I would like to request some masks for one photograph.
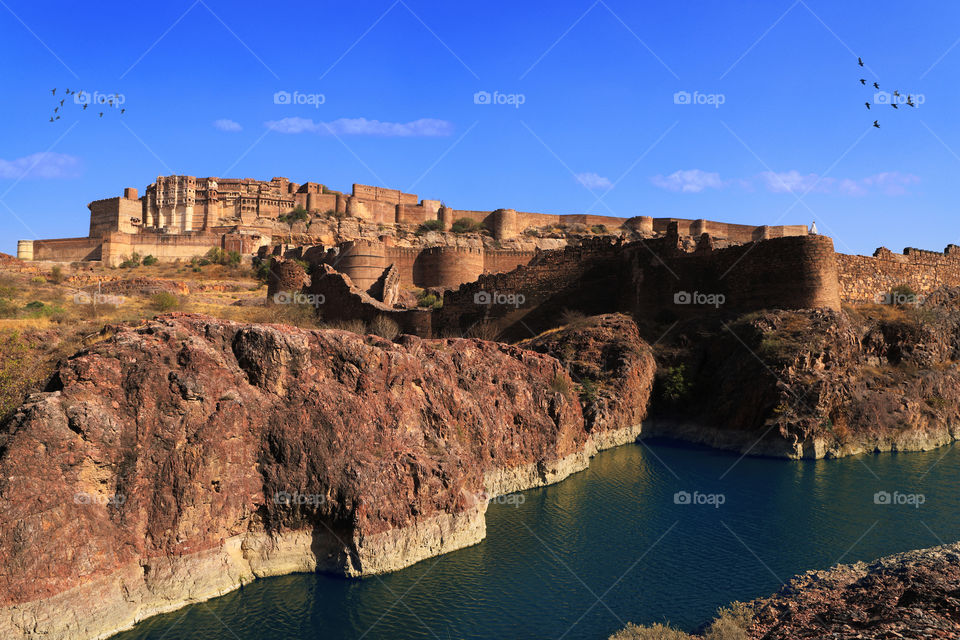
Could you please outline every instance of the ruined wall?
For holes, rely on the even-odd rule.
[[[900,255],[882,247],[876,250],[873,257],[857,255],[836,254],[838,268],[841,296],[844,302],[855,304],[877,303],[897,285],[906,285],[919,294],[926,294],[941,286],[960,286],[960,247],[949,245],[943,253],[908,248]]]
[[[128,234],[120,232],[110,232],[103,239],[101,260],[108,266],[117,266],[135,252],[143,256],[152,255],[162,261],[187,260],[196,256],[201,256],[212,248],[222,248],[223,233],[196,232],[188,234],[173,234],[151,233]]]
[[[840,308],[840,294],[832,240],[824,236],[788,237],[714,250],[707,235],[702,239],[699,251],[688,253],[679,249],[679,236],[672,234],[664,237],[622,245],[601,237],[576,246],[540,253],[527,265],[506,273],[486,275],[445,294],[443,308],[437,312],[434,329],[443,332],[463,331],[480,322],[494,323],[507,339],[519,339],[557,325],[565,308],[591,314],[620,311],[648,318],[678,317],[718,310],[742,312],[768,308]],[[707,295],[723,302],[713,308],[702,300]]]
[[[277,298],[276,294],[280,292],[296,293],[301,291],[310,284],[310,278],[302,266],[293,260],[274,256],[270,258],[267,285],[267,304],[290,302],[288,298],[283,297]]]
[[[698,237],[704,233],[709,233],[712,237],[721,238],[740,243],[746,243],[761,240],[783,237],[802,236],[809,235],[806,225],[758,226],[725,223],[702,219],[694,220],[671,218],[652,218],[652,228],[654,232],[664,234],[668,233],[670,226],[676,222],[679,235]]]
[[[483,269],[484,273],[494,273],[511,271],[520,266],[528,264],[537,254],[537,251],[505,250],[500,251],[489,251],[484,254]]]
[[[385,243],[374,241],[358,240],[342,244],[337,261],[336,269],[349,277],[356,286],[364,291],[368,291],[383,274],[388,266]]]

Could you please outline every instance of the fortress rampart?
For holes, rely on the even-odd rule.
[[[884,296],[897,286],[906,285],[918,294],[926,294],[941,286],[960,286],[960,247],[950,244],[942,253],[911,248],[906,248],[902,254],[894,253],[885,247],[877,248],[872,257],[866,256],[837,254],[837,260],[841,293],[844,302],[856,304],[881,302]]]

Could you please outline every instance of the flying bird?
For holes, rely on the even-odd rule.
[[[871,108],[871,104],[869,102],[865,102],[865,105],[868,110]]]
[[[83,110],[86,110],[89,105],[90,104],[85,103],[83,106]]]
[[[49,121],[52,123],[54,122],[54,118],[52,116]]]
[[[858,80],[860,81],[860,83],[865,86],[866,82],[866,80],[862,78]]]
[[[56,120],[59,120],[60,118],[59,114],[57,117],[56,115]]]
[[[899,90],[894,90],[893,93],[894,96],[899,97],[900,95],[898,91]]]
[[[891,105],[894,109],[898,109],[898,105],[895,103],[891,103]]]
[[[879,84],[876,82],[874,82],[873,85],[873,87],[879,90]]]
[[[52,94],[55,95],[56,89],[56,88],[52,89],[51,90]]]
[[[909,106],[914,107],[916,106],[914,102],[913,103],[910,95],[908,95],[907,98],[906,102]]]
[[[63,99],[60,101],[60,105],[63,106],[65,99]]]
[[[100,112],[99,115],[100,118],[102,118],[104,114],[104,112]]]
[[[880,125],[879,125],[877,120],[875,120],[873,124],[874,127],[876,128],[880,128]]]
[[[57,113],[59,109],[59,107],[55,107],[54,112]]]
[[[861,58],[859,56],[858,58],[858,62],[859,66],[863,67],[864,65],[864,64]]]
[[[122,108],[120,113],[123,114],[125,112],[125,108]]]

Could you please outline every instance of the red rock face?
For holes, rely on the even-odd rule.
[[[812,571],[793,579],[775,595],[751,603],[756,615],[749,637],[773,640],[791,640],[795,638],[960,638],[960,545],[954,544],[885,557],[869,564],[841,565],[826,571]]]
[[[407,336],[398,344],[341,331],[306,331],[284,326],[251,326],[174,313],[117,335],[73,356],[56,372],[49,392],[33,395],[10,421],[0,445],[0,606],[38,601],[139,563],[148,583],[156,559],[182,557],[221,547],[225,539],[251,532],[273,534],[302,530],[325,536],[317,551],[317,568],[364,573],[358,547],[377,534],[409,526],[439,514],[456,514],[475,507],[488,471],[555,462],[582,451],[588,439],[579,403],[554,390],[557,378],[570,380],[556,359],[510,346],[477,340],[422,340]]]

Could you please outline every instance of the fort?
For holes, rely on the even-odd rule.
[[[488,211],[451,208],[443,201],[382,187],[354,184],[348,194],[315,182],[297,183],[282,177],[262,180],[173,175],[158,177],[140,197],[137,189],[127,187],[121,196],[91,202],[88,237],[19,241],[18,257],[27,261],[96,262],[113,268],[136,253],[163,261],[190,260],[216,248],[239,253],[246,260],[270,261],[268,300],[281,290],[320,293],[328,302],[320,312],[328,319],[394,317],[403,329],[421,335],[460,334],[477,325],[493,327],[500,336],[520,336],[550,323],[550,317],[568,308],[594,314],[621,311],[640,317],[678,317],[704,311],[704,300],[738,312],[769,308],[840,308],[841,304],[878,303],[897,287],[922,295],[944,285],[960,285],[960,247],[951,244],[942,253],[908,248],[901,255],[882,247],[871,256],[837,254],[829,237],[809,233],[805,225],[755,226],[689,219],[534,213],[505,208]],[[429,309],[417,302],[424,291],[434,293]]]

